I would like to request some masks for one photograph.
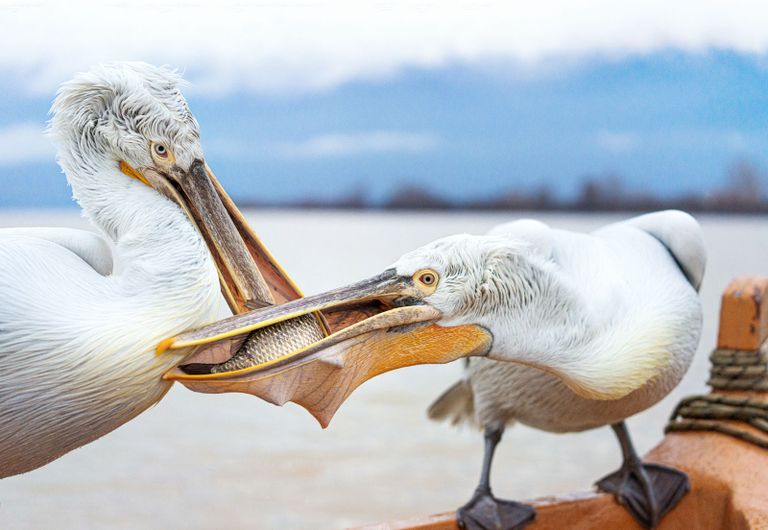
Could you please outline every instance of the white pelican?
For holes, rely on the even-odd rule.
[[[486,430],[486,450],[480,484],[471,500],[459,512],[465,529],[519,528],[534,517],[533,509],[519,503],[497,500],[491,493],[489,478],[492,455],[506,425],[516,421],[550,432],[576,432],[611,424],[619,439],[624,458],[621,469],[599,481],[598,487],[615,495],[643,525],[653,527],[690,487],[684,472],[639,461],[622,420],[657,403],[679,383],[691,361],[699,340],[702,314],[697,292],[704,274],[705,252],[700,227],[687,213],[668,211],[641,216],[585,234],[552,229],[531,219],[503,225],[484,236],[458,235],[439,240],[402,256],[391,268],[375,278],[320,295],[236,317],[171,339],[165,346],[173,348],[212,342],[315,310],[353,315],[353,309],[381,304],[375,315],[338,330],[328,338],[276,361],[227,375],[226,386],[218,391],[243,390],[278,403],[292,400],[305,406],[324,423],[358,384],[384,371],[407,365],[441,362],[471,356],[465,378],[445,393],[430,409],[431,418],[474,422]],[[219,374],[189,375],[178,369],[168,375],[191,385],[215,383]],[[240,387],[231,386],[239,377]]]
[[[271,260],[204,163],[198,125],[180,91],[181,78],[172,71],[140,63],[115,63],[98,67],[62,85],[53,104],[50,131],[58,149],[58,159],[84,214],[102,234],[56,228],[3,229],[0,237],[0,478],[32,470],[115,429],[158,401],[168,390],[171,383],[160,376],[177,362],[171,357],[155,357],[155,346],[164,337],[213,321],[220,311],[220,272],[225,296],[232,307],[241,309],[245,302],[286,299],[267,292],[253,260]],[[268,287],[281,283],[289,292],[292,287],[273,262]]]

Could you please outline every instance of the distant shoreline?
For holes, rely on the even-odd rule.
[[[625,212],[634,213],[673,209],[677,209],[693,213],[740,215],[751,215],[768,214],[768,204],[734,204],[712,205],[690,204],[671,201],[654,203],[617,203],[585,206],[571,203],[544,205],[537,203],[520,203],[513,205],[494,205],[453,203],[449,204],[414,204],[410,203],[400,204],[350,204],[343,202],[272,202],[236,201],[239,207],[245,209],[297,210],[329,211],[390,212],[406,211],[411,212],[516,212],[533,211],[557,213],[618,213]]]
[[[319,199],[305,197],[278,203],[271,201],[258,201],[243,199],[236,202],[243,207],[284,207],[308,209],[463,211],[512,211],[531,210],[551,212],[637,212],[670,209],[679,209],[695,213],[760,214],[768,213],[768,178],[754,166],[742,161],[731,169],[723,185],[715,189],[697,191],[665,197],[648,190],[627,189],[618,175],[611,175],[594,178],[584,178],[577,193],[571,198],[559,197],[549,185],[527,190],[508,190],[497,193],[489,197],[456,199],[443,196],[429,189],[409,184],[403,185],[389,197],[381,201],[372,201],[363,189],[354,190],[343,196]]]
[[[614,207],[594,208],[582,208],[569,206],[544,208],[536,206],[502,207],[480,207],[457,205],[453,206],[377,206],[373,205],[365,206],[352,206],[329,203],[328,204],[272,203],[238,202],[238,206],[243,209],[293,210],[375,212],[485,212],[493,213],[504,212],[521,212],[532,211],[552,213],[582,213],[586,214],[617,213],[638,213],[671,209],[677,209],[692,213],[705,214],[749,215],[768,214],[768,205],[757,208],[690,208],[677,204],[650,205],[646,207],[635,207],[620,205]]]

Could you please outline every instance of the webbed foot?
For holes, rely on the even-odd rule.
[[[460,527],[464,530],[520,530],[535,519],[535,510],[530,506],[517,502],[497,499],[488,491],[477,491],[470,501],[458,510],[457,515]]]
[[[618,502],[625,507],[638,522],[645,528],[655,528],[661,520],[682,498],[690,489],[690,483],[687,474],[673,468],[653,463],[644,463],[640,460],[625,462],[621,469],[601,479],[596,485],[600,490],[613,494]]]

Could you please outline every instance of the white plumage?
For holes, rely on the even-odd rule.
[[[513,303],[520,296],[512,292],[505,300],[478,307],[472,316],[462,315],[461,321],[483,324],[494,333],[494,347],[489,359],[470,358],[465,381],[458,384],[467,403],[458,401],[458,389],[450,393],[455,409],[436,402],[430,414],[437,419],[448,417],[455,422],[466,420],[485,426],[519,421],[543,430],[556,432],[579,431],[617,422],[647,408],[666,396],[679,382],[693,358],[701,328],[701,310],[696,290],[703,276],[705,252],[699,227],[689,215],[671,211],[651,214],[608,226],[588,235],[550,229],[541,223],[526,220],[502,225],[491,231],[484,244],[519,249],[514,252],[526,260],[538,274],[529,276],[526,291],[531,299],[524,304]],[[647,231],[649,227],[675,234],[677,239],[658,239]],[[688,267],[694,286],[688,281],[675,260]],[[522,269],[518,266],[509,273],[519,275]]]
[[[155,356],[155,345],[165,337],[211,321],[218,315],[221,301],[216,267],[199,233],[178,206],[138,180],[120,171],[119,161],[127,161],[134,167],[152,167],[149,141],[160,142],[172,149],[178,165],[185,167],[202,156],[197,125],[179,91],[180,78],[172,72],[140,63],[103,65],[63,85],[52,107],[51,134],[57,145],[59,161],[85,214],[104,237],[87,232],[57,228],[0,230],[0,477],[21,473],[40,466],[118,427],[158,401],[171,386],[160,378],[178,359]]]

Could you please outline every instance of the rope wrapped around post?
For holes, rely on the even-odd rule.
[[[761,402],[746,398],[733,398],[711,394],[685,398],[676,406],[664,433],[675,431],[712,431],[736,437],[763,448],[768,449],[768,439],[762,437],[745,430],[716,420],[732,420],[744,422],[760,430],[768,435],[768,403]]]
[[[717,349],[710,356],[711,365],[709,383],[714,393],[684,398],[676,407],[665,429],[665,433],[676,431],[711,431],[735,437],[768,450],[768,296],[768,278],[740,278],[731,283],[723,295],[720,330]]]
[[[712,363],[710,378],[707,383],[714,389],[723,390],[745,390],[768,391],[768,341],[766,341],[758,351],[745,351],[722,349],[715,349],[709,358]]]

